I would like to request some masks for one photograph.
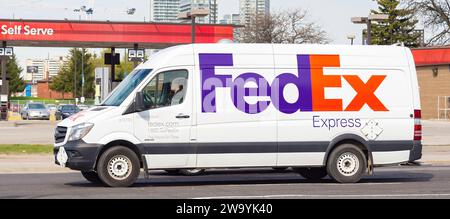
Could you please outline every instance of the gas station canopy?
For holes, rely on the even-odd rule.
[[[191,43],[191,24],[177,23],[120,22],[104,21],[84,21],[62,20],[20,20],[0,19],[0,41],[6,41],[8,46],[45,47],[73,47],[96,48],[133,48],[134,44],[138,44],[142,48],[163,48],[174,45]],[[229,25],[196,24],[196,43],[215,43],[223,39],[233,40],[233,31],[235,26]]]

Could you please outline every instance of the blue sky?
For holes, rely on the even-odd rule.
[[[141,21],[148,20],[149,8],[149,0],[48,0],[1,0],[0,14],[0,18],[45,19],[79,19],[79,14],[74,12],[73,9],[78,8],[82,5],[95,8],[93,20],[118,20]],[[327,32],[332,44],[348,44],[347,35],[351,34],[357,37],[355,43],[360,44],[361,40],[360,36],[364,25],[355,25],[350,22],[351,16],[365,16],[373,9],[377,7],[376,2],[371,0],[271,0],[271,10],[275,11],[298,8],[308,11],[310,21],[314,21],[318,24]],[[15,51],[23,68],[26,58],[41,58],[57,56],[65,56],[67,52],[67,48],[20,48],[16,47]],[[239,0],[218,0],[220,17],[224,14],[239,12]],[[126,8],[137,8],[136,13],[132,16],[125,14]],[[85,19],[83,14],[80,19]]]

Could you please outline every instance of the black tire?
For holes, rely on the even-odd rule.
[[[344,144],[337,147],[333,150],[329,156],[327,163],[327,169],[328,175],[336,181],[342,183],[355,183],[359,181],[366,172],[367,165],[367,161],[366,157],[363,152],[360,148],[352,144]]]
[[[130,149],[126,147],[120,146],[115,146],[105,151],[100,157],[98,161],[97,171],[98,175],[102,182],[111,187],[127,187],[132,185],[136,181],[139,176],[140,172],[140,162],[138,157],[136,153]]]
[[[272,167],[273,170],[281,172],[285,171],[290,167]]]
[[[306,168],[294,168],[294,171],[298,173],[303,177],[307,179],[314,180],[318,180],[323,178],[327,176],[328,175],[327,171],[325,167],[314,167],[308,168],[304,167]]]
[[[92,183],[97,184],[101,184],[102,182],[99,177],[97,173],[93,171],[81,171],[82,176],[87,180]]]
[[[163,171],[167,172],[169,175],[179,175],[180,174],[180,170],[178,169],[168,169]]]
[[[182,175],[187,176],[195,176],[202,175],[205,171],[205,169],[182,169],[180,171],[179,169],[179,173]]]

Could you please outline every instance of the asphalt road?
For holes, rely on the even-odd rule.
[[[404,166],[400,167],[387,167],[375,169],[375,174],[364,178],[359,184],[336,184],[328,178],[314,182],[306,180],[292,172],[279,172],[265,169],[251,170],[247,169],[225,170],[210,170],[206,175],[193,177],[179,176],[171,176],[161,172],[153,172],[149,179],[140,179],[136,185],[130,188],[107,188],[89,183],[78,173],[24,174],[0,174],[0,198],[117,198],[121,199],[154,198],[167,198],[171,199],[192,198],[199,198],[208,199],[213,198],[224,199],[231,198],[235,199],[244,198],[268,199],[297,198],[303,199],[316,198],[407,198],[411,199],[422,198],[450,198],[450,166]]]

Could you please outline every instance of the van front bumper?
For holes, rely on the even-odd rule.
[[[93,171],[95,167],[96,161],[102,145],[98,144],[88,144],[82,140],[72,141],[68,142],[64,145],[58,147],[54,147],[54,154],[55,164],[59,165],[59,162],[57,160],[57,154],[60,147],[64,147],[67,154],[68,158],[66,165],[69,168],[73,170],[86,171]]]

